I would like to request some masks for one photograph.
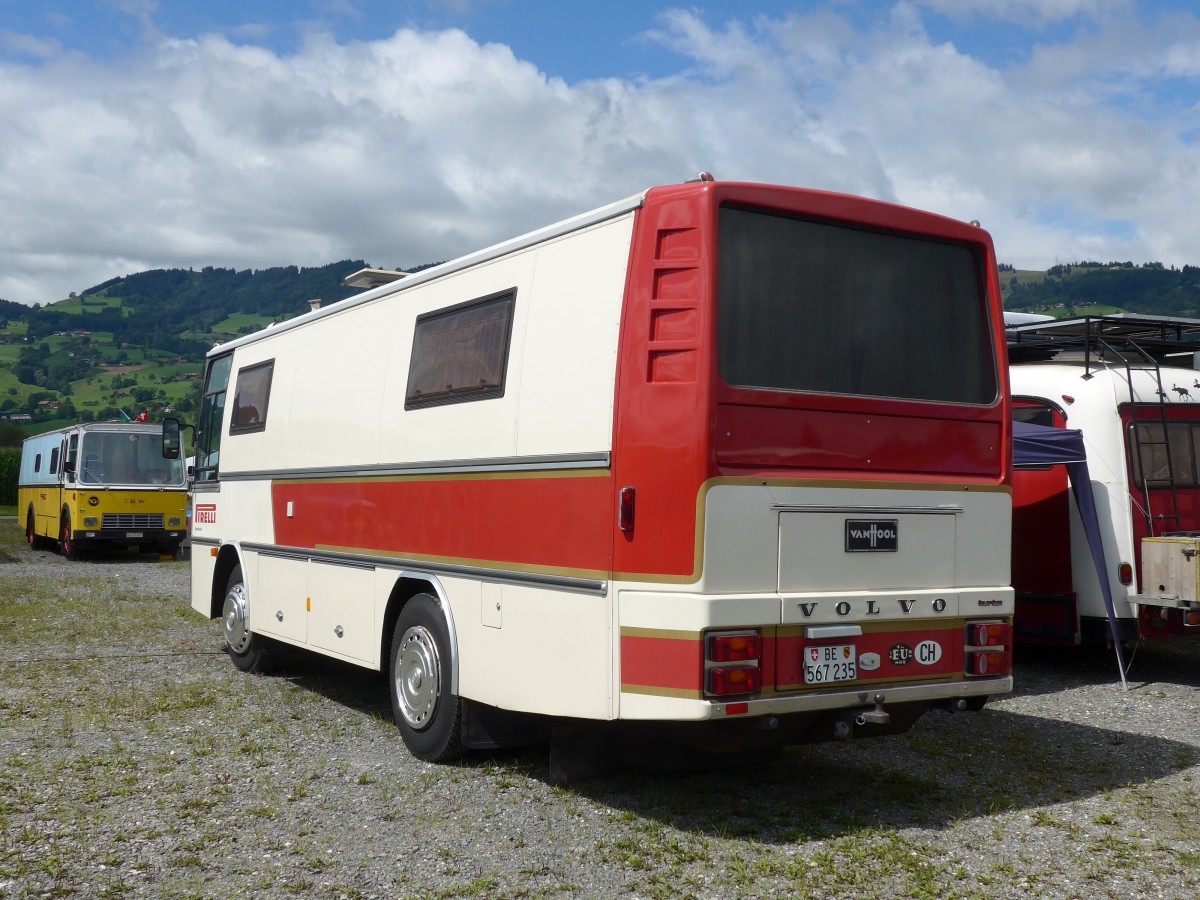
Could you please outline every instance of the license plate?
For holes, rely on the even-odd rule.
[[[127,532],[126,535],[127,538],[139,538],[143,537],[143,532]]]
[[[818,684],[853,681],[857,679],[856,648],[854,644],[809,646],[804,649],[804,674],[805,684]]]

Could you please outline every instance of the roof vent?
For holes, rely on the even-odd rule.
[[[715,181],[714,176],[710,173],[706,171],[700,171],[697,175],[687,178],[684,183],[709,182]]]
[[[309,299],[310,310],[314,312],[320,309],[322,301],[320,298]]]

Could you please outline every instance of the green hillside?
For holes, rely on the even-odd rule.
[[[202,270],[153,270],[107,281],[60,302],[37,308],[0,300],[0,417],[30,435],[73,421],[119,418],[122,412],[134,416],[147,409],[152,420],[171,414],[187,418],[198,404],[203,356],[215,342],[227,340],[308,311],[310,299],[330,303],[359,292],[343,284],[345,276],[367,265],[361,259],[304,269],[292,266],[253,271],[206,268]]]
[[[1044,272],[1017,270],[1003,266],[999,272],[1005,308],[1014,311],[1043,313],[1058,316],[1111,314],[1118,311],[1184,317],[1200,317],[1200,268],[1185,265],[1182,269],[1166,268],[1158,263],[1147,263],[1137,266],[1130,262],[1082,262],[1055,266]]]

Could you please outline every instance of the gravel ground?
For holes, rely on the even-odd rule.
[[[552,777],[548,748],[472,757],[455,766],[431,766],[409,757],[391,721],[386,685],[370,672],[317,659],[290,662],[270,676],[240,674],[220,651],[219,628],[187,608],[187,563],[127,557],[72,562],[21,546],[13,523],[0,522],[0,897],[571,897],[1196,897],[1200,890],[1200,645],[1148,644],[1138,648],[1126,693],[1109,656],[1098,652],[1019,655],[1016,692],[976,714],[930,713],[903,737],[787,750],[779,759],[717,770],[603,775],[562,784]]]

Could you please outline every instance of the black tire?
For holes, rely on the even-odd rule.
[[[976,712],[982,710],[989,699],[989,695],[984,695],[982,696],[975,696],[966,699],[966,708],[967,710]]]
[[[223,628],[226,650],[235,666],[242,671],[251,672],[262,671],[266,655],[264,639],[249,630],[248,621],[248,597],[241,568],[237,566],[232,571],[227,582],[222,609]]]
[[[74,537],[69,513],[62,516],[60,527],[60,537],[59,542],[62,555],[69,560],[79,560],[79,550]]]
[[[453,674],[449,633],[438,599],[428,594],[418,594],[410,599],[401,610],[394,629],[389,652],[389,678],[393,717],[410,752],[423,761],[441,763],[461,757],[466,752],[461,740],[463,705],[462,699],[450,692]]]
[[[26,536],[27,542],[31,550],[37,550],[44,549],[46,545],[46,539],[37,534],[35,525],[36,521],[34,512],[31,506],[27,514],[26,531]]]

